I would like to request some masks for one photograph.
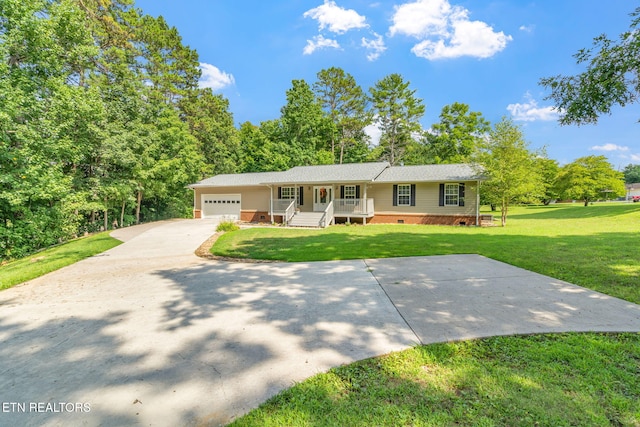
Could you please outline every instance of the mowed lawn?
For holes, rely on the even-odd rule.
[[[601,203],[585,207],[580,204],[561,204],[548,206],[512,208],[506,227],[469,227],[402,225],[369,225],[333,226],[326,229],[288,229],[277,227],[251,228],[225,234],[218,239],[211,251],[216,255],[231,257],[289,261],[310,261],[453,254],[478,254],[592,289],[636,303],[640,303],[640,204],[622,203]]]
[[[0,266],[0,290],[25,282],[79,261],[85,258],[101,253],[118,245],[122,242],[109,236],[109,232],[104,232],[73,240],[64,244],[47,249],[27,257],[9,262]]]

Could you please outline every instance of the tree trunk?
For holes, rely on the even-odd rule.
[[[136,224],[139,224],[140,222],[140,213],[142,197],[143,197],[142,190],[138,190],[137,196],[136,213]]]
[[[126,200],[123,200],[122,205],[120,219],[120,227],[123,227],[124,215],[126,203]]]
[[[104,231],[107,231],[108,229],[108,212],[107,203],[107,199],[105,196],[104,203],[105,206],[104,211],[104,221],[103,223],[104,227]]]
[[[501,210],[501,226],[504,227],[506,226],[507,218],[508,205],[503,199]]]
[[[587,207],[589,203],[589,201],[590,200],[586,199],[584,201],[584,206]]]

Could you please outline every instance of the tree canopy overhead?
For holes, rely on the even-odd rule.
[[[629,29],[614,40],[603,34],[594,39],[592,47],[583,49],[574,55],[579,65],[586,65],[586,70],[579,74],[571,76],[560,75],[541,79],[540,84],[550,89],[552,93],[546,98],[553,100],[560,114],[560,123],[564,125],[596,123],[601,115],[610,113],[614,105],[624,106],[638,101],[640,94],[640,6],[631,15],[632,19]]]

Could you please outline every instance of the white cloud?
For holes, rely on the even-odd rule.
[[[531,95],[528,93],[525,94],[526,102],[521,104],[522,103],[509,104],[506,108],[511,114],[516,121],[552,121],[558,119],[558,111],[554,106],[538,107],[537,101],[533,99]]]
[[[317,36],[314,36],[312,40],[307,40],[307,44],[303,50],[303,54],[308,55],[312,54],[315,50],[325,48],[340,48],[340,46],[336,40],[324,38],[321,34]]]
[[[370,137],[370,144],[373,146],[377,146],[379,143],[382,135],[382,131],[379,129],[377,119],[374,123],[367,126],[362,130]]]
[[[636,154],[631,154],[630,157],[631,161],[638,162],[640,162],[640,153]]]
[[[214,91],[219,90],[227,86],[235,84],[235,80],[232,74],[225,73],[213,65],[205,63],[200,63],[199,67],[202,73],[199,82],[199,88],[210,88]]]
[[[366,58],[370,61],[376,61],[382,53],[386,50],[386,47],[382,36],[374,32],[373,35],[376,39],[368,39],[363,37],[361,40],[361,45],[370,51]]]
[[[523,25],[519,27],[519,30],[522,31],[529,33],[531,33],[534,31],[535,27],[535,25]]]
[[[596,151],[603,151],[607,152],[616,151],[622,151],[624,152],[629,151],[629,147],[616,145],[617,144],[607,143],[607,144],[600,146],[592,146],[589,150]]]
[[[359,15],[354,9],[345,9],[338,6],[333,0],[325,0],[323,5],[317,7],[309,10],[303,14],[303,17],[309,17],[318,21],[320,30],[326,28],[333,33],[342,34],[352,29],[364,28],[367,27],[365,16]]]
[[[419,0],[396,7],[390,32],[391,37],[397,34],[406,35],[420,40],[411,50],[416,55],[430,60],[468,56],[483,58],[488,58],[504,49],[512,37],[501,32],[496,32],[486,22],[469,20],[469,10],[459,6],[451,6],[448,0]]]

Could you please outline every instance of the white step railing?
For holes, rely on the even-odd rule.
[[[283,222],[285,225],[289,224],[289,223],[291,219],[295,214],[295,204],[296,206],[295,200],[291,200],[291,201],[288,207],[286,208],[285,213],[283,218]]]
[[[319,225],[320,227],[325,228],[329,226],[333,220],[334,216],[334,203],[332,200],[327,206],[320,220]]]

